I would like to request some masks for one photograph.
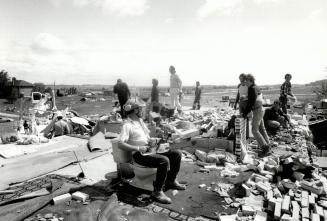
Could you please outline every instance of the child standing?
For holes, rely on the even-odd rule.
[[[239,77],[240,83],[238,86],[238,91],[234,107],[235,110],[237,107],[237,103],[239,103],[239,110],[241,116],[243,112],[244,114],[244,111],[247,105],[248,99],[248,87],[246,83],[246,76],[243,72]]]
[[[193,108],[191,109],[196,110],[200,110],[200,106],[201,108],[200,104],[201,94],[202,90],[200,86],[200,82],[198,81],[196,82],[195,97],[193,105]]]
[[[288,73],[285,76],[285,81],[281,86],[280,94],[280,98],[279,99],[281,103],[281,107],[285,115],[286,113],[287,115],[287,106],[288,96],[294,97],[291,90],[292,86],[290,81],[292,77],[292,75]]]

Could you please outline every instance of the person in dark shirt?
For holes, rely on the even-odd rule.
[[[276,132],[280,127],[281,126],[286,127],[289,122],[289,119],[287,115],[281,110],[280,106],[280,102],[279,100],[275,100],[272,107],[268,109],[265,110],[264,119],[266,129],[271,132]]]
[[[245,119],[251,111],[253,112],[252,127],[252,133],[254,137],[258,143],[260,150],[259,156],[262,157],[268,153],[270,149],[270,143],[268,135],[264,126],[263,118],[264,112],[263,105],[262,107],[263,101],[263,99],[262,94],[259,87],[255,84],[255,78],[250,74],[248,74],[246,78],[248,87],[248,101],[246,106],[242,115]]]
[[[117,82],[118,83],[114,86],[113,91],[114,94],[117,94],[118,100],[121,107],[121,115],[123,119],[126,118],[126,115],[123,107],[128,100],[129,100],[130,96],[131,96],[130,91],[127,84],[120,79],[118,79]]]
[[[193,108],[191,109],[196,110],[200,110],[201,104],[200,106],[200,102],[202,90],[200,86],[200,82],[198,81],[196,82],[195,97],[193,105]]]
[[[154,112],[159,113],[160,111],[159,94],[158,84],[158,80],[156,79],[152,79],[152,83],[153,87],[152,85],[151,98],[151,110]]]
[[[284,113],[287,114],[287,106],[288,96],[294,97],[291,90],[292,86],[290,81],[292,77],[292,75],[288,73],[288,74],[285,75],[285,81],[281,86],[280,94],[280,98],[279,99],[281,103],[281,107]]]

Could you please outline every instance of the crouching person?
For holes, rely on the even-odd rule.
[[[282,127],[286,127],[288,126],[289,120],[288,116],[281,110],[281,105],[279,100],[275,100],[272,107],[270,108],[265,110],[264,119],[265,126],[268,132],[274,133],[278,130],[279,130],[282,125]]]
[[[170,150],[164,153],[147,155],[142,155],[142,153],[147,152],[149,146],[148,145],[150,140],[149,131],[142,119],[142,106],[135,102],[129,100],[123,107],[126,112],[127,119],[122,128],[120,136],[119,147],[124,150],[132,152],[134,162],[141,165],[152,168],[157,168],[156,179],[154,183],[154,190],[151,196],[158,202],[167,204],[171,203],[171,199],[163,193],[163,189],[169,189],[186,190],[185,186],[179,183],[176,179],[178,173],[180,169],[181,159],[181,153],[176,150]]]

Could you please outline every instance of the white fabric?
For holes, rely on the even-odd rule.
[[[180,109],[182,108],[180,103],[179,102],[179,94],[180,90],[177,88],[170,88],[170,92],[171,106],[172,108],[176,108],[176,106],[178,110],[182,110]]]
[[[171,74],[170,77],[170,89],[174,88],[178,88],[180,91],[182,88],[182,82],[178,75],[176,74]]]
[[[142,120],[141,118],[139,122],[135,121],[130,120],[132,119],[127,119],[122,128],[120,136],[120,141],[127,143],[131,145],[139,146],[143,146],[147,145],[150,138],[149,133],[150,132]]]
[[[248,100],[248,86],[244,85],[240,85],[239,88],[239,92],[240,100],[244,101],[247,100]]]

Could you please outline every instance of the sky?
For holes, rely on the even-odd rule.
[[[238,76],[242,73],[251,73],[255,76],[257,84],[278,84],[283,82],[285,73],[291,73],[293,77],[292,82],[302,84],[326,78],[327,54],[327,0],[0,0],[0,68],[9,72],[10,76],[32,82],[37,82],[75,85],[82,84],[100,84],[113,85],[119,77],[129,85],[142,86],[150,86],[152,78],[157,78],[161,86],[169,85],[169,66],[173,64],[184,85],[194,85],[197,80],[203,85],[234,85],[238,83]]]

